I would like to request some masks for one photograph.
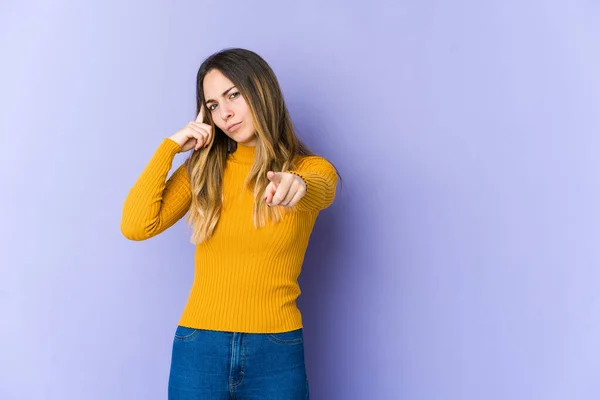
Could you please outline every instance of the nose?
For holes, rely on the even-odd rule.
[[[232,117],[233,116],[233,112],[231,108],[224,104],[223,104],[220,106],[221,118],[226,121]]]

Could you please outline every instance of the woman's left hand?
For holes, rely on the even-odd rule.
[[[290,173],[269,171],[267,174],[267,178],[271,181],[268,185],[265,192],[265,197],[267,205],[272,206],[281,205],[279,206],[292,207],[306,194],[306,185],[303,179],[297,175]]]

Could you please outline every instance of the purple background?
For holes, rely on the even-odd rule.
[[[600,395],[600,186],[598,181],[600,140],[600,5],[591,0],[537,1],[320,1],[92,2],[12,2],[0,4],[2,62],[0,78],[1,267],[0,284],[0,399],[15,399],[165,399],[172,337],[192,281],[193,248],[183,220],[157,238],[138,243],[125,240],[119,229],[124,197],[161,141],[195,117],[195,74],[204,57],[225,47],[247,47],[264,56],[278,75],[299,134],[314,150],[330,159],[340,170],[346,182],[334,205],[320,215],[307,253],[299,303],[304,315],[308,375],[314,399],[506,400],[525,399],[597,399]]]

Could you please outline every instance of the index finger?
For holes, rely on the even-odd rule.
[[[201,123],[203,123],[204,115],[204,105],[202,104],[200,104],[200,111],[196,119],[196,122]]]

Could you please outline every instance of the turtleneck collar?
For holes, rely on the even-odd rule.
[[[240,143],[237,143],[237,147],[235,151],[231,153],[233,159],[238,162],[246,164],[253,164],[254,160],[256,147],[254,146],[246,146]]]

